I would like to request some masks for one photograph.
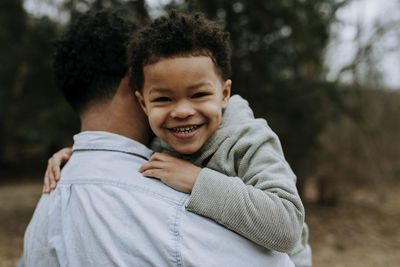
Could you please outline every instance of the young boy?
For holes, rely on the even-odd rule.
[[[269,249],[289,253],[297,266],[311,266],[311,252],[307,242],[307,229],[304,223],[304,209],[295,187],[296,178],[284,158],[279,139],[268,126],[265,120],[255,118],[246,101],[238,96],[230,96],[231,82],[230,77],[230,59],[229,36],[217,24],[206,19],[200,15],[183,15],[172,12],[167,16],[158,18],[150,25],[137,32],[128,49],[130,56],[131,83],[142,107],[148,117],[151,128],[157,137],[152,144],[153,150],[167,153],[155,153],[140,170],[146,177],[157,178],[177,190],[192,194],[186,206],[188,210],[212,219],[258,244]]]
[[[144,176],[158,178],[171,187],[192,194],[186,207],[189,210],[212,219],[232,230],[267,248],[284,252],[291,252],[302,232],[304,221],[304,210],[295,185],[295,176],[284,158],[278,138],[272,131],[264,120],[255,119],[246,101],[234,95],[228,103],[231,88],[229,35],[216,24],[199,15],[184,15],[171,12],[169,16],[156,19],[151,25],[140,30],[132,41],[128,50],[130,54],[131,82],[139,101],[148,117],[150,125],[155,135],[159,137],[153,144],[153,150],[168,153],[156,153],[141,169]],[[309,248],[306,243],[298,246],[296,252],[309,254]],[[299,263],[296,265],[311,265],[311,259],[309,263]]]

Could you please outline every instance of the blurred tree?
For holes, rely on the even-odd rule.
[[[29,154],[27,150],[50,148],[55,144],[62,144],[63,139],[69,138],[76,128],[76,121],[64,101],[60,93],[54,88],[51,69],[52,41],[55,37],[58,30],[58,25],[46,17],[40,18],[29,17],[25,12],[22,6],[22,1],[4,0],[1,4],[0,47],[0,56],[2,64],[0,71],[1,82],[0,87],[1,100],[0,149],[0,158],[1,162],[20,160],[22,156]]]
[[[62,9],[69,13],[71,20],[75,20],[76,16],[89,10],[112,9],[119,12],[124,14],[127,18],[139,25],[149,22],[150,18],[147,5],[145,0],[65,0],[62,5]]]
[[[344,195],[349,194],[356,188],[365,187],[372,187],[381,200],[385,199],[383,188],[388,185],[399,181],[400,169],[400,144],[397,140],[400,133],[400,93],[396,91],[362,88],[347,88],[345,100],[347,112],[342,114],[340,119],[330,124],[320,137],[321,146],[318,153],[319,157],[315,162],[317,166],[313,174],[313,182],[317,184],[318,190],[318,200],[320,204],[327,204],[334,203]]]
[[[65,143],[65,140],[71,140],[72,134],[77,132],[78,128],[78,121],[71,108],[66,104],[62,95],[53,83],[52,68],[52,55],[53,49],[52,42],[56,37],[59,30],[59,25],[45,16],[41,18],[30,18],[29,31],[27,35],[27,39],[20,51],[21,57],[21,64],[26,65],[28,70],[24,80],[21,79],[23,95],[16,104],[18,108],[17,124],[15,130],[15,136],[19,144],[32,147],[32,144],[38,143],[45,146],[50,154],[51,153]]]
[[[336,36],[333,40],[332,44],[336,44],[347,43],[348,57],[338,66],[336,74],[333,70],[330,76],[338,81],[350,83],[367,88],[384,88],[390,86],[393,88],[399,87],[399,82],[390,82],[394,73],[388,70],[388,66],[394,68],[399,61],[391,63],[387,59],[394,58],[399,58],[400,30],[400,18],[398,10],[400,9],[400,1],[388,1],[381,5],[379,9],[372,12],[370,12],[368,6],[374,5],[373,1],[360,0],[358,1],[353,1],[349,7],[353,9],[353,14],[356,13],[351,19],[347,18],[347,23],[338,23],[332,30]],[[353,38],[346,41],[340,32],[345,31],[354,31]],[[373,13],[368,16],[364,16],[365,12]]]
[[[28,19],[26,14],[23,9],[22,0],[5,0],[0,3],[0,84],[0,162],[4,161],[4,154],[12,135],[12,118],[17,111],[17,107],[14,102],[21,96],[21,85],[20,80],[24,78],[27,70],[26,66],[19,64],[19,55],[21,43],[25,42]]]

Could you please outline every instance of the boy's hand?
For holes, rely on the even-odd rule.
[[[49,193],[56,188],[57,181],[59,181],[60,177],[60,173],[61,167],[63,164],[67,162],[72,154],[72,149],[70,148],[64,148],[54,154],[53,155],[48,161],[48,163],[44,178],[44,183],[42,191],[42,193]]]
[[[154,153],[147,163],[142,166],[139,170],[145,177],[150,177],[159,179],[166,184],[171,187],[179,191],[186,193],[191,193],[197,177],[201,170],[201,167],[196,166],[191,163],[181,159],[177,158],[166,153]]]

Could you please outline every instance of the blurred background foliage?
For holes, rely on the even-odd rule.
[[[156,7],[143,0],[31,0],[37,5],[43,5],[53,10],[54,16],[35,16],[26,11],[23,0],[1,0],[0,8],[0,168],[26,167],[30,164],[44,169],[47,158],[58,149],[72,143],[72,135],[79,131],[79,120],[54,85],[51,72],[52,40],[58,36],[65,26],[79,14],[91,9],[114,8],[139,25],[147,24],[150,20],[172,8],[188,12],[199,11],[216,20],[230,32],[233,52],[233,92],[240,94],[247,99],[258,117],[264,117],[280,138],[287,158],[298,177],[298,188],[302,195],[307,188],[313,188],[312,200],[325,204],[335,203],[345,191],[338,184],[380,184],[385,181],[392,182],[399,178],[400,170],[400,145],[397,141],[400,131],[400,91],[386,89],[379,79],[379,67],[374,67],[373,54],[376,39],[387,34],[393,25],[380,24],[376,26],[376,34],[357,48],[356,56],[349,65],[343,67],[335,79],[328,79],[329,65],[326,60],[327,46],[335,40],[334,25],[341,24],[336,13],[355,0],[273,0],[269,1],[247,0],[189,0],[163,1]],[[340,79],[340,74],[347,74],[346,83]],[[360,72],[361,65],[368,66],[367,71]]]

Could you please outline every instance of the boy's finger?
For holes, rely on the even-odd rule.
[[[58,164],[59,162],[55,163],[53,163],[52,168],[51,176],[52,182],[55,182],[59,180],[60,178],[60,165]]]
[[[161,179],[161,175],[159,174],[161,174],[159,169],[150,169],[148,170],[147,170],[142,173],[143,175],[144,176],[150,178],[154,178],[162,180]]]
[[[52,158],[53,158],[52,165],[52,175],[51,177],[53,182],[55,182],[59,180],[60,178],[60,173],[61,167],[70,157],[70,155],[66,153],[60,151],[56,153],[55,153]],[[65,150],[67,149],[62,149]]]
[[[55,154],[50,160],[50,166],[48,171],[49,183],[49,191],[54,190],[56,186],[55,173],[55,169],[58,168],[59,160],[59,156],[58,158]]]
[[[68,156],[68,159],[72,154],[72,148],[68,147],[67,148],[63,148],[63,149],[59,151],[63,153],[63,154]]]
[[[62,156],[62,162],[64,163],[69,160],[69,159],[71,155],[69,154],[64,153]]]
[[[142,173],[147,170],[153,168],[152,165],[154,165],[150,162],[149,162],[145,164],[140,167],[138,171]]]
[[[155,152],[150,156],[149,161],[155,160],[157,157],[158,152]]]
[[[42,192],[44,193],[48,193],[49,184],[48,169],[47,167],[44,177],[44,183]]]
[[[71,155],[66,153],[63,154],[59,156],[53,165],[53,173],[54,179],[56,182],[60,180],[61,176],[61,166],[65,164],[69,159]]]
[[[166,153],[164,153],[156,152],[150,157],[149,161],[161,161],[166,159],[168,155],[169,157],[170,155]]]
[[[159,157],[161,160],[176,159],[176,157],[171,155],[167,153],[159,153]]]
[[[49,171],[49,176],[50,190],[52,190],[56,188],[56,183],[53,172],[51,171]]]
[[[48,160],[48,165],[46,171],[46,181],[47,181],[46,185],[49,191],[50,191],[51,186],[54,178],[53,177],[53,172],[52,174],[53,169],[54,159],[54,154],[53,157]]]
[[[159,161],[150,161],[140,167],[139,172],[143,172],[150,169],[162,169],[166,167],[166,166],[165,162]]]
[[[54,172],[55,180],[57,183],[60,179],[61,175],[60,169],[57,169],[55,173]]]

